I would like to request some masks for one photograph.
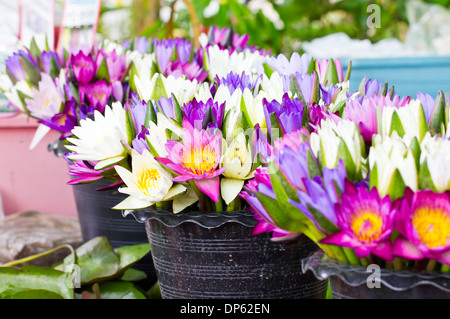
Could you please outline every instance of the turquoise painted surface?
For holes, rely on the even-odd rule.
[[[377,79],[383,83],[388,81],[391,86],[393,85],[397,94],[403,96],[410,96],[415,98],[419,91],[429,94],[434,97],[437,96],[438,91],[441,90],[445,93],[450,93],[450,56],[439,56],[435,57],[416,57],[394,58],[364,59],[352,59],[352,70],[350,80],[350,89],[355,92],[365,75],[372,79]],[[349,60],[347,59],[342,59],[345,73]]]

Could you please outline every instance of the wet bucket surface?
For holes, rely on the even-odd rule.
[[[152,212],[145,221],[147,233],[152,250],[152,255],[160,286],[162,297],[166,299],[198,299],[219,298],[244,299],[313,298],[325,298],[327,281],[320,281],[311,274],[302,274],[301,260],[319,248],[305,237],[294,243],[277,243],[270,241],[271,235],[267,233],[254,236],[250,234],[256,222],[250,212],[240,212],[201,213],[197,212],[183,213],[175,215],[169,212]]]

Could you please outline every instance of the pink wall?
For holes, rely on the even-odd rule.
[[[36,121],[21,115],[17,117],[5,119],[0,118],[0,194],[5,215],[31,210],[38,211],[45,214],[60,215],[76,217],[77,213],[73,192],[71,186],[66,184],[69,179],[67,162],[63,158],[58,158],[51,152],[47,152],[47,145],[52,142],[60,135],[52,130],[32,151],[28,149],[37,127]]]

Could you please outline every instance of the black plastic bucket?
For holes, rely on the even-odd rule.
[[[327,281],[319,280],[311,273],[307,274],[302,273],[301,260],[319,248],[305,236],[293,243],[278,243],[270,240],[271,234],[250,235],[256,222],[251,212],[221,212],[217,213],[193,212],[175,214],[165,211],[136,210],[132,213],[138,221],[145,222],[148,238],[159,283],[162,297],[166,299],[199,299],[216,298],[245,299],[269,299],[326,298]]]
[[[128,196],[118,192],[117,188],[115,189],[97,191],[98,188],[110,185],[105,181],[101,180],[90,183],[73,185],[73,189],[83,241],[88,241],[98,236],[106,236],[113,248],[124,246],[148,243],[145,226],[139,223],[131,216],[124,217],[120,211],[110,209],[114,206],[126,198]],[[133,268],[143,271],[147,274],[147,279],[138,284],[145,289],[156,283],[157,279],[150,252],[140,260]]]

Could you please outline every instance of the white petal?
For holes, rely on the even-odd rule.
[[[244,184],[244,180],[233,179],[229,178],[222,178],[220,184],[222,197],[227,205],[236,198],[239,193],[240,193],[242,189]]]

